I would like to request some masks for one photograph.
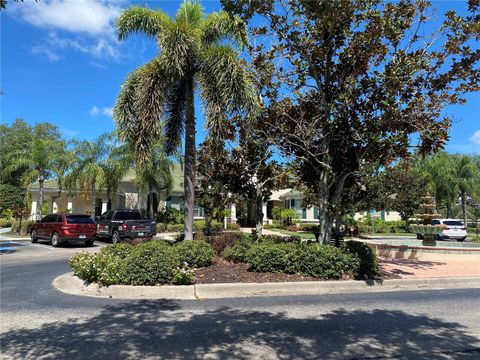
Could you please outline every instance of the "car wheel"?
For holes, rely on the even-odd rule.
[[[94,240],[87,240],[86,242],[85,240],[85,244],[88,248],[89,247],[93,246],[94,242]]]
[[[36,230],[32,230],[31,233],[31,241],[32,243],[36,243],[38,242],[38,238]]]
[[[115,244],[116,244],[120,242],[120,236],[118,231],[116,230],[114,230],[112,234],[112,243]]]
[[[467,238],[461,238],[457,239],[457,242],[465,242],[463,241]]]
[[[58,234],[57,233],[53,233],[51,239],[51,243],[53,247],[58,247],[60,244],[60,239]]]

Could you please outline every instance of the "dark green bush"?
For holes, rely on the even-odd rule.
[[[211,264],[215,255],[215,253],[211,246],[207,243],[203,241],[197,240],[184,240],[174,245],[173,247],[177,255],[178,260],[181,264],[186,263],[190,267],[202,267],[207,266]]]
[[[253,243],[249,237],[244,237],[239,241],[235,242],[232,246],[226,248],[223,253],[223,256],[226,260],[236,262],[246,262],[246,254],[250,249],[253,245]]]
[[[360,260],[360,266],[358,274],[360,276],[366,276],[370,277],[376,275],[379,270],[379,264],[378,259],[375,253],[365,244],[361,242],[355,241],[346,241],[344,244],[344,248],[346,252],[356,255]]]
[[[169,232],[180,232],[184,231],[184,225],[182,224],[167,224],[166,227],[166,231]]]
[[[124,260],[132,251],[133,250],[133,246],[127,243],[118,243],[116,244],[112,244],[102,248],[99,253],[107,255],[111,255],[120,258],[120,260]]]
[[[20,233],[23,234],[29,234],[32,226],[33,222],[28,220],[22,220],[22,227]],[[20,228],[20,221],[18,220],[16,220],[12,222],[11,231],[14,232],[19,232]]]
[[[133,285],[152,285],[169,283],[172,279],[174,269],[180,265],[176,254],[172,247],[162,242],[155,241],[151,241],[132,248],[132,252],[126,257],[124,265],[122,269],[123,272],[121,278],[123,283]]]
[[[246,260],[251,271],[267,272],[297,273],[315,277],[333,279],[341,278],[345,274],[352,276],[357,276],[361,262],[357,256],[332,246],[317,244],[291,243],[278,243],[264,242],[262,243],[254,244],[246,254]]]
[[[294,235],[287,236],[275,235],[265,235],[261,237],[260,241],[276,243],[278,244],[283,243],[301,242],[301,237]]]
[[[173,224],[182,224],[183,222],[183,211],[174,208],[168,207],[166,207],[156,214],[156,222],[158,223]]]

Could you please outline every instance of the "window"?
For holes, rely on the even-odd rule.
[[[194,205],[194,217],[201,218],[199,217],[203,217],[203,208],[197,205]]]
[[[306,219],[307,217],[307,210],[308,209],[304,208],[302,210],[302,219]]]
[[[444,226],[445,225],[452,226],[463,226],[463,223],[460,221],[451,220],[447,221],[443,221]]]
[[[43,217],[42,222],[47,223],[59,222],[58,221],[58,215],[54,214],[49,214],[51,215],[47,215],[44,219]]]
[[[287,200],[285,200],[285,206],[284,204],[285,209],[291,208],[290,207],[290,202],[287,198]]]
[[[111,219],[114,212],[115,211],[111,210],[106,212],[99,218],[102,220],[109,220]]]
[[[66,215],[66,219],[68,224],[93,224],[94,222],[92,218],[90,216],[86,215]]]
[[[295,208],[295,203],[296,203],[295,199],[290,199],[290,206],[291,208]]]
[[[140,212],[138,211],[117,211],[115,215],[115,220],[141,220],[142,218],[142,216]]]
[[[317,219],[319,218],[319,211],[317,206],[314,206],[314,218]]]

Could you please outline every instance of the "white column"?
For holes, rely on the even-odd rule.
[[[102,203],[101,214],[105,213],[107,210],[108,200],[102,200]]]
[[[230,215],[232,223],[235,223],[237,221],[236,212],[236,206],[233,202],[233,204],[231,204],[230,209],[231,214]]]
[[[262,205],[263,218],[263,222],[268,222],[267,213],[267,203],[265,202],[263,202]]]
[[[73,199],[70,197],[68,197],[67,204],[67,212],[72,213],[73,211]]]
[[[58,213],[59,211],[59,207],[60,209],[59,203],[61,200],[61,198],[54,198],[53,203],[53,213]]]
[[[37,205],[38,203],[36,198],[32,197],[31,213],[30,218],[32,221],[36,221],[37,219]]]

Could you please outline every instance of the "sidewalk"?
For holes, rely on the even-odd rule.
[[[476,261],[468,260],[468,256],[464,256],[463,259],[458,256],[451,256],[451,257],[443,255],[441,259],[429,261],[409,259],[396,259],[381,257],[379,258],[381,267],[381,270],[397,275],[404,279],[421,278],[461,277],[480,277],[480,264]]]

